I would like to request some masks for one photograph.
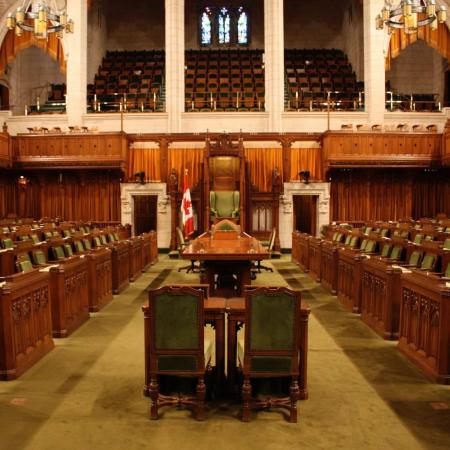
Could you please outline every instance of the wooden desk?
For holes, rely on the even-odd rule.
[[[215,279],[215,275],[219,275],[217,283],[219,286],[221,282],[220,278],[229,275],[237,275],[237,295],[241,295],[245,285],[250,285],[250,272],[252,261],[257,261],[270,258],[270,254],[257,239],[245,234],[235,239],[214,239],[209,233],[205,233],[190,243],[186,248],[181,255],[183,259],[203,261],[205,271],[206,281],[210,287],[210,291],[213,295],[217,292]]]
[[[226,311],[228,314],[228,328],[227,341],[228,345],[227,354],[228,385],[233,389],[236,384],[236,370],[237,332],[245,322],[245,298],[231,298],[226,300]],[[301,322],[299,354],[299,379],[300,399],[308,399],[307,382],[307,362],[308,340],[308,322],[310,311],[309,306],[303,301],[301,303]]]

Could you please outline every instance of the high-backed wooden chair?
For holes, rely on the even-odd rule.
[[[245,292],[246,311],[245,330],[245,344],[238,343],[238,358],[243,374],[242,396],[243,402],[242,421],[250,421],[250,408],[262,408],[279,407],[286,408],[290,411],[289,422],[297,422],[297,402],[299,395],[298,379],[299,373],[299,354],[301,294],[286,287],[258,287]],[[289,377],[291,380],[289,396],[278,398],[267,398],[262,400],[252,399],[252,387],[249,381],[253,378],[271,378],[273,377]]]
[[[145,351],[146,383],[151,400],[150,419],[158,419],[158,410],[164,406],[193,406],[196,420],[204,420],[204,402],[206,390],[205,375],[211,368],[210,364],[213,345],[211,341],[204,339],[204,295],[202,290],[185,286],[179,287],[166,286],[149,292],[149,306],[143,308],[145,324]],[[160,390],[160,375],[169,375],[179,377],[192,377],[197,378],[196,392],[194,396],[176,395],[161,395]]]

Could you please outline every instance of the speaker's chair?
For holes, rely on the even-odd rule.
[[[226,218],[239,218],[240,196],[239,191],[210,191],[210,218],[213,223],[215,219]]]

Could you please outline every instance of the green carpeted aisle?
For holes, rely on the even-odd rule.
[[[198,275],[179,274],[175,269],[185,261],[173,261],[162,255],[159,262],[102,311],[96,314],[68,339],[56,341],[55,349],[17,381],[0,383],[0,449],[64,450],[107,449],[275,449],[298,448],[387,449],[448,448],[450,441],[450,387],[437,385],[429,381],[396,350],[395,343],[384,341],[363,324],[358,317],[346,311],[316,283],[290,263],[287,257],[273,263],[274,274],[264,273],[258,277],[257,284],[286,284],[304,291],[304,297],[311,306],[308,379],[310,399],[299,402],[299,422],[296,426],[287,422],[278,411],[256,413],[252,422],[246,425],[238,420],[239,404],[216,402],[208,409],[206,422],[196,422],[186,410],[167,409],[160,421],[150,421],[148,417],[149,399],[142,396],[143,372],[143,321],[141,307],[146,301],[146,287],[157,287],[166,282],[198,282]]]

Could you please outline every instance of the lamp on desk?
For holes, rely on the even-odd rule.
[[[299,174],[300,180],[304,179],[303,180],[305,184],[309,184],[310,174],[311,176],[310,171],[300,171]]]

